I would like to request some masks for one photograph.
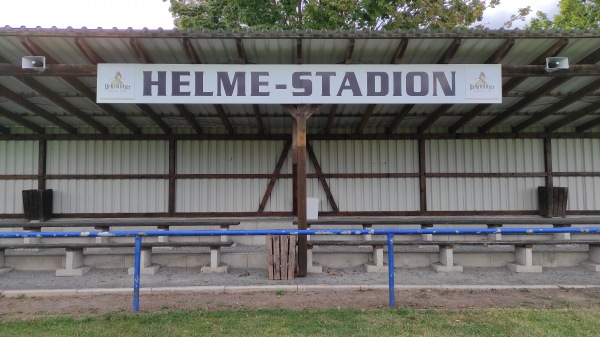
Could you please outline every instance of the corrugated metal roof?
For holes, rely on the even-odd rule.
[[[22,56],[40,52],[62,64],[89,65],[97,62],[116,63],[140,63],[133,46],[137,41],[152,63],[184,64],[196,62],[222,64],[294,64],[298,62],[309,64],[388,64],[394,62],[403,64],[466,63],[485,63],[505,45],[513,45],[496,61],[505,66],[528,65],[547,56],[567,56],[572,65],[593,54],[591,64],[597,64],[600,59],[600,31],[573,30],[569,31],[480,30],[334,31],[323,30],[289,31],[275,30],[193,31],[189,30],[75,29],[7,27],[0,28],[0,64],[20,65]],[[458,132],[474,132],[514,105],[526,100],[524,105],[496,124],[494,130],[513,127],[565,98],[599,77],[600,73],[591,76],[578,76],[551,88],[534,100],[526,96],[553,80],[549,76],[527,78],[503,94],[503,103],[484,107],[464,124],[461,119],[478,106],[459,104],[452,106],[430,126],[447,130],[458,126]],[[225,129],[224,117],[228,119],[235,133],[260,132],[273,134],[275,129],[290,129],[292,120],[279,105],[222,105],[223,117],[214,105],[189,105],[185,107],[202,129]],[[309,129],[336,134],[357,132],[388,132],[404,105],[377,105],[369,118],[365,116],[369,105],[340,105],[332,117],[332,105],[324,105],[309,121]],[[99,105],[67,79],[36,76],[36,81],[85,114],[111,129],[111,133],[122,132],[124,125],[113,114],[119,114],[139,127],[157,127],[142,106],[113,104],[108,112],[106,105]],[[89,124],[47,99],[19,79],[0,72],[0,84],[51,114],[78,128],[89,128]],[[534,123],[523,131],[539,129],[600,101],[600,90],[594,90]],[[396,133],[415,132],[438,109],[440,105],[417,105],[391,130]],[[3,95],[0,87],[0,108],[45,127],[56,125]],[[174,105],[152,105],[148,108],[170,127],[183,128],[191,126]],[[600,118],[600,110],[596,109],[562,127],[559,132],[573,132],[577,126]],[[13,132],[23,132],[20,123],[6,114],[0,114],[0,126],[12,128]],[[76,77],[88,90],[95,91],[95,77]],[[451,44],[459,46],[453,55],[445,54]],[[403,43],[405,52],[396,58]],[[191,49],[197,56],[197,60],[189,55]],[[593,127],[582,131],[596,131]],[[90,133],[81,129],[78,133]],[[31,50],[36,45],[40,50]]]

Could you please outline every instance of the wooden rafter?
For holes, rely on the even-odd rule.
[[[303,41],[301,38],[297,38],[299,39],[296,39],[296,64],[302,64],[303,62]]]
[[[450,45],[446,50],[442,56],[440,58],[437,63],[440,64],[448,64],[454,56],[458,50],[461,44],[462,40],[460,38],[457,38],[453,39]]]
[[[280,175],[282,167],[289,152],[292,143],[291,139],[285,142],[285,143],[282,151],[277,162],[274,170],[270,177],[270,180],[267,186],[267,188],[259,206],[258,211],[260,213],[264,212],[264,210],[269,199],[275,184]]]
[[[130,46],[132,47],[134,54],[137,59],[139,63],[149,64],[153,63],[150,57],[146,51],[141,44],[139,39],[137,38],[130,38],[129,43],[130,41]]]
[[[366,126],[376,107],[376,104],[369,104],[367,107],[366,111],[363,115],[360,123],[355,132],[359,134],[363,133],[364,129]]]
[[[90,46],[87,43],[84,39],[80,37],[76,37],[74,41],[75,44],[85,57],[93,64],[104,63],[104,61],[102,57]]]
[[[387,126],[386,133],[388,134],[392,134],[394,133],[401,122],[409,113],[415,105],[416,104],[408,104],[403,106],[401,110],[396,115],[388,127]]]
[[[186,120],[196,132],[197,134],[201,134],[202,133],[202,129],[191,112],[189,111],[185,105],[181,104],[175,104],[176,109],[179,111],[180,115],[186,119]]]
[[[598,101],[589,105],[578,111],[570,114],[563,118],[545,127],[545,132],[552,132],[571,123],[592,113],[594,113],[600,110],[600,101]]]
[[[182,42],[186,55],[188,59],[191,64],[199,64],[201,63],[197,53],[196,52],[191,42],[190,38],[185,37]]]
[[[0,94],[10,100],[34,113],[71,134],[77,134],[77,129],[71,125],[60,119],[56,116],[50,113],[23,97],[14,92],[8,88],[0,84]]]
[[[539,112],[528,118],[524,121],[518,124],[512,128],[512,132],[516,133],[520,132],[537,122],[546,118],[552,114],[569,105],[577,101],[582,98],[600,88],[600,78],[583,87],[559,101],[554,103],[549,107]]]
[[[348,42],[344,62],[346,64],[351,64],[352,62],[353,54],[355,46],[355,40],[354,38],[350,38]]]
[[[306,145],[307,152],[317,174],[319,180],[323,188],[329,203],[332,208],[333,212],[338,212],[339,209],[332,194],[328,184],[325,178],[317,158],[309,141]]]
[[[171,134],[172,132],[171,128],[164,122],[160,116],[153,111],[149,105],[145,104],[137,104],[137,107],[141,109],[143,113],[144,113],[161,129],[162,129],[165,134]]]
[[[0,108],[0,116],[13,121],[14,122],[38,134],[44,134],[44,128],[30,121],[19,115],[1,107]],[[8,134],[11,132],[2,132]]]
[[[333,104],[331,106],[325,130],[326,135],[327,134],[331,133],[335,119],[335,116],[337,112],[338,106],[338,104]]]
[[[425,121],[418,126],[417,131],[419,133],[423,133],[428,129],[445,113],[454,105],[450,104],[442,104],[430,115],[428,117]]]
[[[78,79],[73,77],[62,77],[66,82],[90,101],[97,105],[101,110],[109,115],[128,129],[134,134],[141,134],[140,128],[132,122],[122,113],[118,111],[109,104],[103,104],[95,103],[96,97],[95,92],[82,82]]]
[[[494,127],[503,121],[519,111],[523,108],[532,103],[536,100],[540,98],[549,91],[566,82],[569,78],[554,78],[532,92],[528,93],[516,103],[506,109],[491,120],[479,128],[479,132],[483,133],[487,132]]]
[[[103,125],[85,113],[81,111],[63,98],[59,96],[55,93],[34,79],[33,78],[23,77],[24,78],[19,78],[19,80],[55,104],[63,109],[67,112],[75,116],[99,132],[103,134],[109,134],[108,128]]]
[[[258,129],[260,134],[264,134],[265,130],[264,126],[260,112],[260,107],[256,104],[252,104],[252,106]],[[246,64],[247,60],[245,50],[242,39],[236,39],[236,46],[240,60],[241,64]],[[219,116],[225,125],[231,125],[228,118],[225,114],[221,115],[220,111],[224,112],[224,108],[219,104],[215,104],[215,107],[220,106],[217,110],[219,112]],[[231,128],[228,128],[228,132],[233,133],[235,129]]]
[[[247,60],[244,45],[243,47],[243,42],[241,38],[236,38],[236,48],[238,53],[238,57],[240,61],[242,64],[246,64],[247,62]]]
[[[500,62],[512,48],[513,47],[515,43],[515,39],[513,38],[508,38],[495,51],[490,56],[485,62],[487,64],[496,64]]]
[[[227,130],[228,134],[232,134],[234,133],[234,129],[228,118],[222,105],[218,104],[213,104],[214,108],[216,109],[217,113],[223,124]]]
[[[594,119],[580,125],[576,127],[576,132],[578,133],[582,133],[590,129],[599,125],[600,125],[600,117]]]
[[[407,38],[404,38],[400,39],[399,43],[390,62],[390,64],[399,64],[401,61],[403,57],[407,47],[408,43],[408,39]]]

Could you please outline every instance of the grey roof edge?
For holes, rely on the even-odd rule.
[[[420,30],[323,30],[284,30],[280,29],[268,30],[254,30],[250,29],[240,30],[209,30],[205,29],[199,30],[165,29],[161,28],[155,29],[144,28],[140,29],[129,28],[125,29],[112,28],[106,29],[99,27],[95,29],[90,29],[86,27],[78,28],[67,27],[63,29],[55,27],[43,28],[39,26],[34,28],[5,26],[0,28],[0,36],[18,36],[63,37],[75,36],[80,37],[112,37],[181,38],[185,37],[200,38],[300,38],[308,39],[339,38],[385,39],[398,38],[487,38],[560,38],[564,37],[589,38],[600,38],[600,30],[523,30],[519,29],[509,30],[474,29]]]

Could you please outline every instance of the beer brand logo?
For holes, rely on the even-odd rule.
[[[125,80],[120,72],[121,71],[117,71],[114,76],[110,83],[105,83],[105,90],[111,92],[127,92],[131,89],[131,85],[125,84]]]
[[[479,77],[473,81],[475,82],[469,85],[469,87],[471,91],[478,92],[487,92],[495,90],[495,86],[487,83],[486,80],[486,76],[484,72],[480,72]]]

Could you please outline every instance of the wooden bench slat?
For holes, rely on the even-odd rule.
[[[27,244],[22,243],[12,244],[0,244],[0,249],[54,249],[58,248],[71,249],[100,248],[127,248],[136,246],[134,242],[125,242],[121,243],[49,243]],[[165,247],[228,247],[233,245],[233,241],[217,241],[213,242],[156,242],[142,243],[142,248]]]

